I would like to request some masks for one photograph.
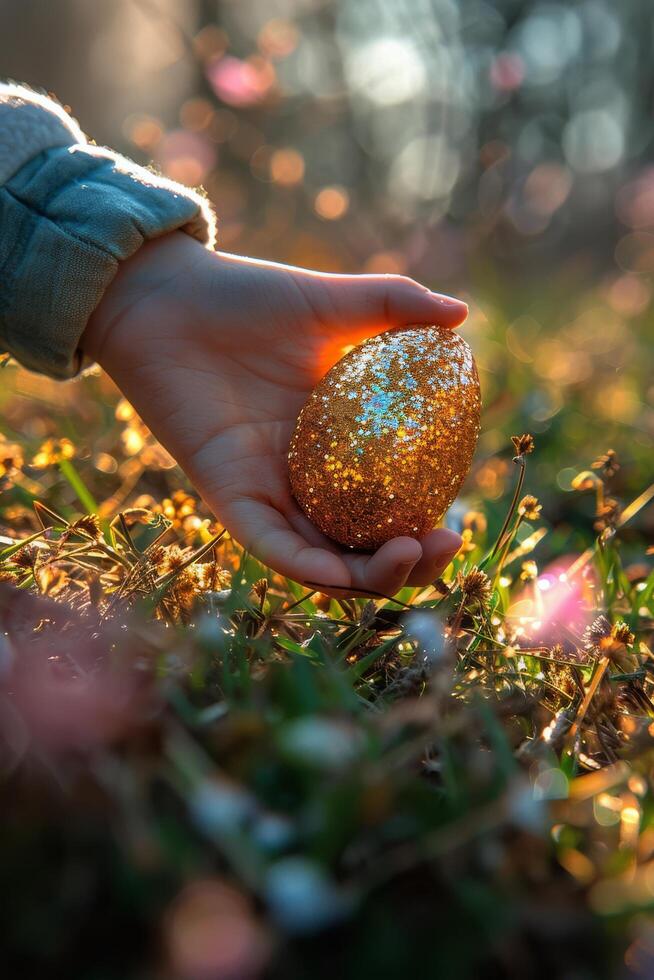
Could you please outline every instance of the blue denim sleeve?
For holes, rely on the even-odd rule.
[[[0,350],[5,350],[30,369],[61,379],[74,376],[82,366],[78,344],[89,318],[115,274],[119,263],[134,254],[143,242],[180,228],[212,247],[215,231],[213,215],[207,202],[196,193],[156,175],[113,152],[87,144],[51,148],[33,158],[0,187]]]

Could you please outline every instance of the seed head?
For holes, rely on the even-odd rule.
[[[149,561],[153,566],[159,566],[164,560],[166,553],[164,546],[160,545],[154,545],[148,549],[146,553]]]
[[[175,579],[167,597],[168,603],[172,610],[184,623],[188,623],[199,589],[199,583],[196,568],[192,566],[180,572]]]
[[[174,544],[164,548],[165,555],[160,563],[162,573],[166,574],[177,573],[181,571],[187,556],[183,550]]]
[[[99,520],[97,516],[93,514],[89,514],[82,517],[75,521],[71,528],[72,532],[80,532],[96,540],[100,537],[101,530]]]
[[[600,645],[602,641],[611,636],[612,630],[611,622],[601,613],[586,629],[583,635],[584,647],[587,651],[591,651]]]
[[[511,439],[515,450],[516,456],[524,456],[533,452],[535,445],[533,437],[531,434],[526,433],[519,436],[512,436]]]
[[[635,637],[628,625],[623,621],[618,621],[613,626],[611,633],[612,638],[617,642],[626,646],[630,646],[634,643]]]
[[[38,549],[33,545],[26,545],[13,555],[11,560],[14,565],[27,570],[33,570],[38,554]]]
[[[252,589],[255,594],[261,603],[263,603],[267,594],[268,588],[268,580],[265,578],[261,578],[253,584]]]
[[[466,600],[471,601],[476,601],[481,605],[486,604],[491,596],[492,590],[491,582],[486,573],[474,566],[466,575],[461,570],[457,574],[456,582]]]

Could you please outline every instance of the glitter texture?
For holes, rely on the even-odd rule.
[[[333,540],[352,548],[370,550],[401,534],[420,538],[436,525],[456,496],[469,469],[479,431],[480,399],[478,376],[470,348],[457,333],[435,326],[406,328],[378,335],[353,349],[327,373],[310,396],[298,418],[289,449],[289,477],[295,498],[314,524]]]

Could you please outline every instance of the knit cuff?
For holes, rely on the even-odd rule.
[[[89,318],[115,275],[120,262],[132,256],[144,242],[180,228],[211,248],[215,242],[215,218],[208,202],[196,192],[158,176],[111,151],[86,144],[48,149],[22,167],[0,190],[0,344],[27,368],[61,379],[74,376],[82,366],[78,345]]]
[[[33,158],[42,152],[56,146],[67,146],[86,142],[84,135],[76,121],[54,99],[30,89],[26,86],[10,83],[0,83],[0,186],[6,182]]]

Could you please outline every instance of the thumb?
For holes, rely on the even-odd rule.
[[[353,326],[381,330],[414,324],[435,324],[451,328],[459,326],[467,318],[468,306],[461,300],[431,291],[411,278],[397,275],[360,275],[356,276],[334,276],[331,283],[330,297],[336,321],[341,324],[346,322]]]

